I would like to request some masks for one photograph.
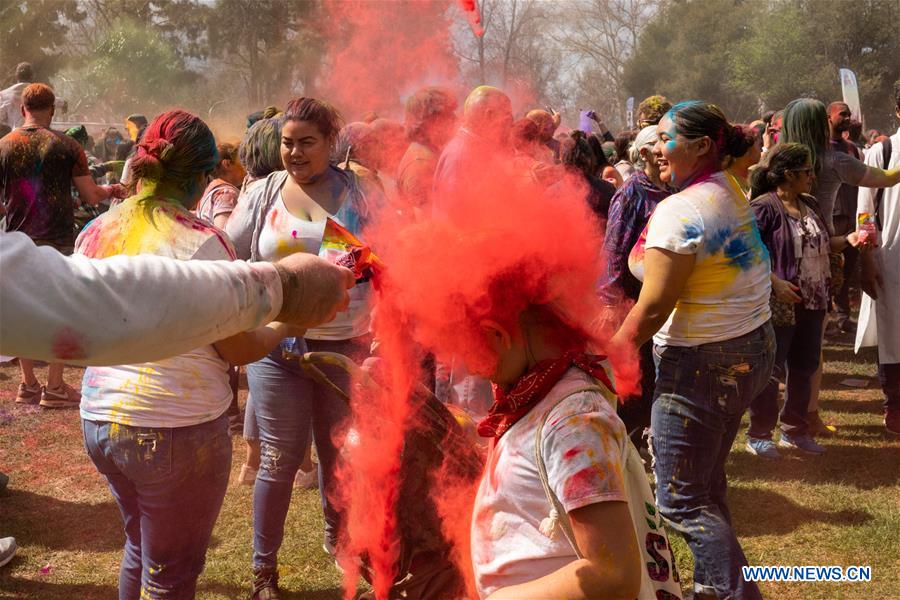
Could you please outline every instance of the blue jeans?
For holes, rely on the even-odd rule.
[[[146,428],[86,420],[82,420],[85,448],[98,471],[105,476],[123,517],[126,539],[119,577],[119,600],[135,600],[139,598],[188,600],[194,598],[197,578],[203,570],[208,543],[226,492],[231,462],[231,442],[226,414],[196,426],[176,428]]]
[[[655,459],[656,495],[660,512],[675,530],[684,536],[694,556],[695,590],[714,594],[723,599],[760,599],[760,593],[756,584],[743,581],[741,569],[747,561],[731,526],[731,517],[726,502],[727,481],[724,466],[744,413],[753,399],[767,383],[771,375],[775,351],[774,334],[770,323],[750,333],[730,340],[692,347],[654,346],[654,357],[657,367],[657,379],[651,421],[651,443]]]
[[[341,521],[340,508],[334,504],[335,474],[338,451],[333,442],[332,431],[351,414],[347,402],[333,391],[318,384],[303,371],[296,360],[286,360],[281,357],[281,349],[277,348],[270,355],[247,367],[250,404],[258,429],[260,444],[260,464],[254,489],[253,508],[253,569],[273,569],[277,567],[277,554],[284,538],[284,525],[292,494],[294,477],[304,457],[311,429],[319,462],[319,486],[325,523],[325,542],[337,546]],[[337,341],[306,340],[307,351],[325,351],[346,354],[358,362],[368,354],[368,337]],[[325,365],[318,368],[345,392],[350,391],[350,376],[338,367]]]
[[[778,400],[779,381],[786,382],[785,400],[780,416],[782,430],[792,437],[808,433],[807,413],[812,395],[812,379],[819,366],[821,351],[822,331],[826,310],[809,310],[797,305],[795,309],[795,325],[775,327],[776,343],[776,354],[772,376],[762,392],[752,401],[749,412],[750,416],[749,436],[758,439],[771,439],[775,426],[779,419]]]

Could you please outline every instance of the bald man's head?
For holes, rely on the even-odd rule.
[[[550,112],[542,109],[535,109],[530,111],[526,114],[526,118],[536,124],[540,128],[541,141],[545,143],[549,142],[557,128],[558,122]]]
[[[499,89],[491,86],[479,86],[472,91],[467,98],[464,105],[464,119],[466,127],[479,135],[495,141],[504,142],[508,140],[513,121],[511,101],[507,95]]]

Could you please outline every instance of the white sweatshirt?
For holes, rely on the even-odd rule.
[[[265,324],[274,319],[283,306],[280,276],[272,264],[218,261],[179,261],[150,255],[113,257],[99,260],[79,256],[65,257],[52,248],[36,246],[25,234],[0,232],[0,354],[80,365],[111,365],[155,360],[172,356]]]

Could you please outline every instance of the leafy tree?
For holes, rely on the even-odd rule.
[[[753,24],[753,33],[733,50],[732,61],[735,72],[735,88],[745,94],[757,95],[762,105],[774,109],[781,108],[792,99],[803,96],[815,97],[827,103],[841,98],[838,68],[849,68],[857,74],[863,113],[870,126],[887,127],[893,116],[892,83],[900,77],[900,37],[895,28],[900,19],[900,4],[893,0],[878,0],[815,2],[807,0],[773,2],[767,19]]]
[[[781,108],[792,99],[806,95],[827,102],[842,98],[838,70],[843,67],[854,70],[858,77],[863,112],[869,126],[887,127],[892,117],[890,85],[900,77],[900,37],[895,29],[900,17],[900,4],[893,0],[768,0],[764,2],[733,0],[669,0],[663,9],[645,27],[634,55],[625,66],[625,86],[638,98],[654,93],[662,93],[673,99],[699,98],[720,104],[731,119],[739,121],[755,118],[764,110]]]
[[[196,88],[202,81],[200,75],[188,68],[183,60],[161,34],[133,21],[122,20],[108,30],[90,54],[92,60],[71,75],[73,89],[72,100],[76,109],[101,109],[120,118],[132,112],[143,112],[151,116],[166,108],[179,105],[199,110],[207,107],[195,105],[205,103],[195,95]]]
[[[742,119],[757,112],[758,99],[734,93],[733,48],[752,34],[749,24],[763,17],[764,4],[737,0],[678,0],[667,3],[647,24],[642,31],[634,56],[625,63],[624,85],[636,98],[637,102],[651,94],[662,94],[673,100],[700,99],[718,103],[731,119]]]
[[[210,11],[208,23],[208,52],[230,76],[232,96],[239,89],[248,109],[255,110],[288,97],[294,91],[305,88],[311,84],[317,72],[322,44],[314,26],[318,3],[308,0],[216,0]]]
[[[77,0],[87,17],[73,26],[68,40],[77,53],[88,54],[99,44],[110,30],[115,28],[124,19],[129,19],[136,23],[141,23],[156,36],[170,43],[172,50],[182,57],[204,57],[208,48],[206,33],[209,12],[208,5],[197,0]]]
[[[25,61],[32,63],[37,80],[46,81],[65,65],[67,57],[63,51],[69,24],[79,22],[84,19],[85,13],[81,11],[76,0],[3,0],[0,4],[0,71],[0,89],[14,82],[15,66],[19,63]]]

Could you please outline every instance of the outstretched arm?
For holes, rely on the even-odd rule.
[[[274,264],[215,261],[179,261],[157,256],[118,256],[96,260],[81,256],[65,257],[50,247],[39,248],[23,233],[0,233],[0,354],[85,365],[103,365],[143,362],[169,357],[255,328],[277,319],[304,330],[328,321],[350,304],[347,290],[354,285],[354,273],[311,255],[294,254]]]

